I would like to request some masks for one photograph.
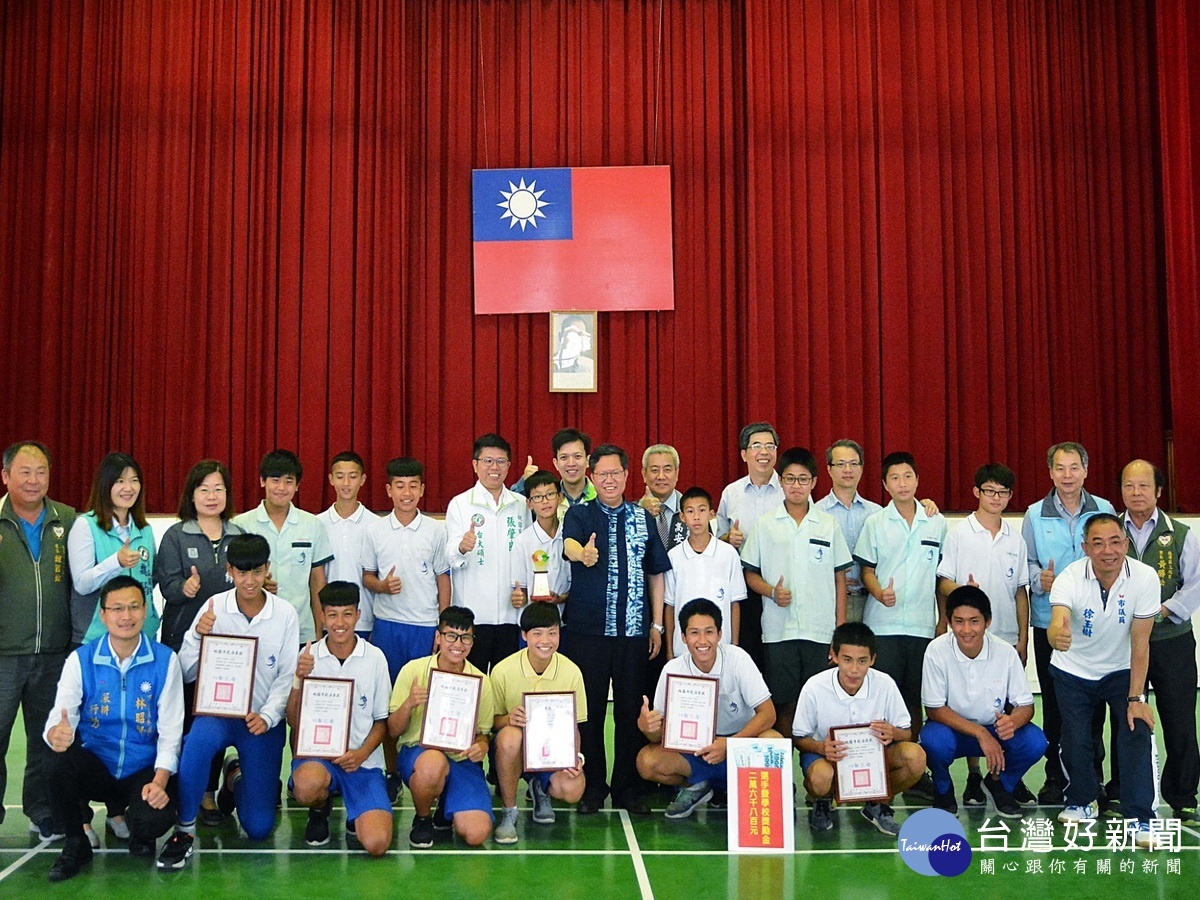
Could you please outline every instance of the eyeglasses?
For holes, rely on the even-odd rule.
[[[782,484],[790,486],[795,485],[806,486],[812,484],[813,480],[812,476],[806,476],[785,475],[780,477]]]
[[[506,458],[484,457],[480,457],[475,460],[485,467],[493,467],[504,468],[510,466],[510,460]]]
[[[444,631],[438,631],[444,641],[449,644],[460,642],[465,646],[469,646],[473,644],[475,640],[475,636],[473,634]]]
[[[203,497],[210,497],[225,496],[228,490],[224,487],[211,488],[205,487],[201,487],[196,489],[196,493]]]
[[[599,481],[613,481],[618,479],[626,473],[624,469],[619,470],[603,472],[593,472],[593,479]]]
[[[766,451],[773,452],[777,450],[777,444],[772,442],[755,442],[750,444],[749,444],[747,449],[755,452]]]
[[[983,487],[979,489],[981,494],[990,498],[1007,498],[1012,496],[1012,490],[1004,488],[998,489]]]
[[[856,469],[861,468],[863,462],[856,460],[852,461],[846,460],[835,462],[830,464],[832,468],[844,470]]]
[[[533,495],[529,497],[530,502],[539,503],[551,501],[558,497],[558,491],[548,492],[548,493]]]
[[[104,610],[111,613],[120,614],[128,612],[136,612],[144,608],[144,603],[137,603],[133,604],[122,604],[105,606]]]

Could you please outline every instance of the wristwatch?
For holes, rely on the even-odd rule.
[[[1131,703],[1136,702],[1145,704],[1146,700],[1145,694],[1140,694],[1138,695],[1134,695],[1127,697],[1127,703]]]
[[[665,632],[665,628],[663,624],[659,623],[652,623],[651,627],[656,631],[661,634]]]

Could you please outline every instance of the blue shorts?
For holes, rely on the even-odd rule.
[[[486,812],[493,820],[491,792],[481,765],[466,759],[458,761],[447,758],[449,769],[441,799],[441,809],[448,818],[459,812],[474,811]],[[437,750],[428,750],[417,745],[399,747],[397,763],[399,771],[406,785],[411,786],[410,781],[417,760],[424,752],[441,753]]]
[[[691,771],[688,781],[689,786],[704,781],[708,781],[725,785],[727,778],[727,767],[724,761],[718,764],[712,764],[694,754],[682,753],[683,758],[689,763]]]
[[[535,781],[539,782],[546,793],[549,793],[551,780],[552,772],[524,772],[523,776],[527,783],[531,784]]]
[[[383,652],[388,664],[390,679],[394,683],[401,668],[409,661],[430,655],[433,651],[434,640],[437,629],[437,625],[423,626],[405,624],[377,618],[374,625],[371,642]]]
[[[391,813],[392,807],[386,791],[386,786],[382,770],[361,768],[353,772],[346,772],[328,760],[320,759],[292,759],[292,773],[300,766],[311,763],[322,765],[329,772],[331,779],[330,790],[341,792],[348,822],[365,812],[377,810]]]
[[[801,753],[800,759],[801,769],[804,774],[807,775],[808,769],[817,761],[824,758],[822,755],[813,753]]]

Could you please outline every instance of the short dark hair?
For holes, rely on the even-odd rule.
[[[439,631],[444,625],[464,631],[473,629],[475,617],[474,611],[467,607],[451,605],[442,610],[438,618],[438,625]]]
[[[699,486],[693,486],[684,491],[679,502],[679,507],[681,511],[685,504],[692,500],[702,499],[706,501],[710,508],[714,507],[712,496],[707,490]]]
[[[696,598],[685,603],[679,613],[679,620],[681,633],[685,633],[691,619],[696,616],[708,616],[712,618],[719,631],[723,624],[721,609],[712,600],[705,598]]]
[[[846,622],[835,628],[831,643],[832,650],[835,656],[843,646],[848,645],[865,647],[873,658],[876,654],[877,643],[875,634],[868,625],[860,622]]]
[[[146,599],[145,591],[141,583],[131,576],[123,574],[119,574],[108,581],[100,588],[100,607],[106,609],[106,600],[112,594],[118,591],[131,588],[136,589],[144,603]]]
[[[910,466],[913,470],[915,474],[919,475],[913,454],[907,451],[895,451],[886,455],[881,463],[882,475],[883,480],[886,481],[889,470],[892,466],[906,465]]]
[[[559,485],[558,478],[554,473],[544,469],[538,469],[536,472],[524,480],[522,492],[525,497],[529,498],[535,489],[547,487],[553,487],[557,490]]]
[[[567,427],[559,430],[553,435],[551,443],[552,453],[556,456],[560,449],[568,443],[583,442],[585,456],[591,452],[591,437],[575,428]]]
[[[512,451],[511,446],[508,441],[498,434],[492,433],[487,433],[480,436],[474,441],[472,454],[474,459],[478,459],[483,449],[490,448],[502,449],[511,461]]]
[[[226,491],[226,505],[220,515],[221,521],[227,521],[234,515],[235,511],[232,495],[231,475],[224,463],[215,459],[203,459],[195,464],[189,471],[186,477],[177,514],[182,521],[192,521],[198,519],[198,513],[195,505],[194,494],[208,475],[216,473],[220,475]]]
[[[417,459],[410,457],[399,457],[391,459],[387,464],[386,471],[389,483],[394,478],[416,477],[424,479],[424,465]]]
[[[520,628],[523,633],[539,628],[559,627],[562,620],[556,603],[534,602],[526,605],[520,616]]]
[[[243,572],[250,571],[268,564],[270,560],[270,547],[266,539],[258,534],[245,533],[232,536],[229,541],[226,550],[226,559],[229,565]]]
[[[611,443],[603,443],[597,447],[591,453],[589,457],[589,466],[594,469],[598,460],[606,456],[614,455],[619,457],[620,464],[623,470],[628,470],[629,466],[629,458],[627,452],[623,449]]]
[[[979,611],[986,621],[991,621],[992,611],[990,600],[985,591],[974,585],[961,585],[950,593],[945,602],[945,614],[948,621],[959,607],[970,607]]]
[[[114,486],[127,467],[133,469],[141,486],[129,514],[131,520],[140,528],[145,528],[147,523],[144,508],[144,482],[141,467],[133,457],[123,452],[110,452],[103,457],[94,476],[88,503],[88,510],[95,514],[97,525],[105,532],[111,531],[114,512],[111,494]]]
[[[265,455],[260,464],[259,474],[262,479],[285,477],[291,475],[299,482],[302,478],[302,466],[298,457],[294,452],[284,449],[275,449]]]
[[[347,462],[357,465],[361,471],[365,471],[365,465],[361,456],[357,453],[351,450],[344,450],[333,457],[330,463],[330,470],[336,464],[340,462]]]
[[[818,465],[814,454],[805,447],[793,447],[784,451],[777,460],[777,470],[780,474],[790,466],[798,465],[805,469],[815,478],[818,473]]]
[[[1011,490],[1015,487],[1015,474],[1010,468],[1000,462],[991,462],[979,467],[975,472],[974,481],[975,487],[979,488],[989,481]]]
[[[2,466],[4,471],[9,471],[16,456],[23,449],[29,448],[38,450],[46,459],[49,466],[51,463],[51,457],[48,449],[45,444],[34,440],[23,440],[10,445],[4,450],[2,458]]]
[[[857,454],[859,463],[865,462],[865,457],[862,447],[855,441],[849,438],[836,440],[826,451],[825,457],[827,465],[833,465],[833,450],[840,448],[853,450]]]
[[[336,580],[327,583],[319,592],[318,597],[322,609],[333,607],[359,606],[360,600],[360,594],[358,586],[350,582],[342,580]]]
[[[740,450],[744,450],[748,449],[751,437],[756,433],[767,432],[771,434],[773,442],[778,446],[779,440],[778,435],[772,424],[765,422],[754,422],[744,426],[740,431],[738,441]]]
[[[1086,540],[1094,526],[1104,523],[1111,523],[1117,526],[1121,533],[1125,535],[1124,526],[1121,520],[1117,515],[1105,512],[1101,512],[1093,515],[1085,522],[1083,533],[1083,538]]]

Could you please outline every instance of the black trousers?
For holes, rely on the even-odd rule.
[[[154,840],[166,833],[176,822],[176,788],[174,775],[168,783],[167,790],[170,800],[162,810],[153,809],[141,797],[142,788],[156,775],[152,765],[120,779],[114,777],[99,758],[76,741],[64,753],[51,752],[50,769],[50,800],[55,820],[64,826],[68,841],[83,840],[83,804],[89,800],[99,800],[117,809],[124,808],[127,823],[132,837],[142,840]]]
[[[748,590],[746,598],[740,603],[740,615],[739,646],[748,653],[760,672],[766,672],[765,652],[762,637],[762,617],[763,601],[761,595]],[[730,627],[727,622],[725,626],[726,634]],[[665,635],[664,640],[670,637]]]
[[[468,657],[469,662],[481,671],[487,673],[496,664],[519,649],[519,626],[509,624],[500,625],[474,625],[475,640]]]
[[[637,754],[646,742],[637,726],[646,676],[649,642],[647,637],[625,638],[583,635],[571,628],[564,653],[581,668],[588,709],[588,720],[580,725],[581,749],[585,756],[586,797],[600,803],[610,790],[604,735],[608,706],[608,693],[610,681],[612,685],[614,726],[614,757],[612,769],[611,792],[617,804],[623,802],[629,795],[638,791],[640,783],[636,768]]]
[[[1162,730],[1166,759],[1162,767],[1160,790],[1163,801],[1174,809],[1195,808],[1197,804],[1197,789],[1200,782],[1200,749],[1197,738],[1197,723],[1195,711],[1197,676],[1195,636],[1192,630],[1173,638],[1151,642],[1148,671],[1148,688],[1153,688],[1157,720]],[[1110,795],[1120,796],[1117,744],[1112,741]],[[1119,728],[1127,728],[1127,723],[1112,722],[1113,734]]]
[[[1046,780],[1066,784],[1067,780],[1060,757],[1062,723],[1053,680],[1050,674],[1050,663],[1053,650],[1049,643],[1046,629],[1031,627],[1036,670],[1041,690],[1042,710],[1042,728],[1048,742],[1045,754],[1046,763],[1045,770]],[[1106,709],[1103,704],[1098,704],[1094,711],[1091,728],[1096,776],[1103,783],[1103,763],[1105,756],[1103,738]],[[1115,757],[1111,767],[1116,772]]]

